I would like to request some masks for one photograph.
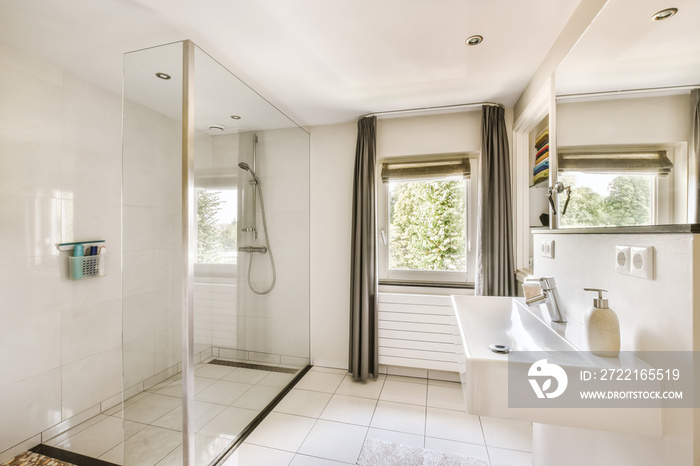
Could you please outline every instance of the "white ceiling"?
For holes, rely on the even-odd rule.
[[[571,94],[678,86],[698,86],[700,80],[700,0],[610,0],[560,66],[556,74],[557,94]],[[657,12],[670,7],[678,7],[678,14],[664,21],[654,21],[650,18]]]
[[[92,83],[120,94],[122,82],[122,59],[125,52],[185,39],[190,39],[303,126],[350,121],[368,112],[494,100],[512,107],[580,0],[266,0],[0,0],[0,40],[48,61]],[[486,40],[478,47],[467,47],[463,42],[471,34],[482,34]]]

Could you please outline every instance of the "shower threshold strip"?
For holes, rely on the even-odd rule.
[[[259,370],[282,373],[292,374],[296,373],[300,370],[298,369],[274,366],[269,366],[260,364],[256,364],[244,362],[239,362],[219,359],[215,359],[207,363],[210,364],[250,369],[255,370]]]
[[[56,461],[44,463],[43,462],[33,463],[26,463],[31,464],[51,466],[66,466],[70,465],[81,466],[117,466],[119,465],[102,460],[83,455],[43,444],[39,444],[28,451],[35,453],[54,460]],[[19,465],[24,463],[18,463]]]

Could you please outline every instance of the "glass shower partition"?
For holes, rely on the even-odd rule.
[[[123,413],[125,433],[123,465],[209,465],[225,459],[309,365],[309,134],[191,42],[185,41],[128,53],[124,59],[123,178]]]

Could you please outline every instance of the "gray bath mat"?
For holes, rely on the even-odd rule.
[[[474,457],[425,449],[377,439],[369,439],[364,443],[357,462],[357,466],[488,466],[488,462],[483,459]]]

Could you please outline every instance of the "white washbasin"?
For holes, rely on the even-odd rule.
[[[472,414],[522,420],[538,423],[661,436],[661,408],[508,408],[508,354],[499,354],[492,351],[489,346],[495,344],[509,346],[512,351],[535,351],[550,352],[557,363],[584,368],[596,368],[603,364],[615,364],[615,360],[607,361],[578,350],[574,345],[556,331],[539,315],[539,308],[532,309],[524,304],[521,298],[458,296],[452,296],[455,324],[460,331],[455,331],[460,375],[467,409]]]

